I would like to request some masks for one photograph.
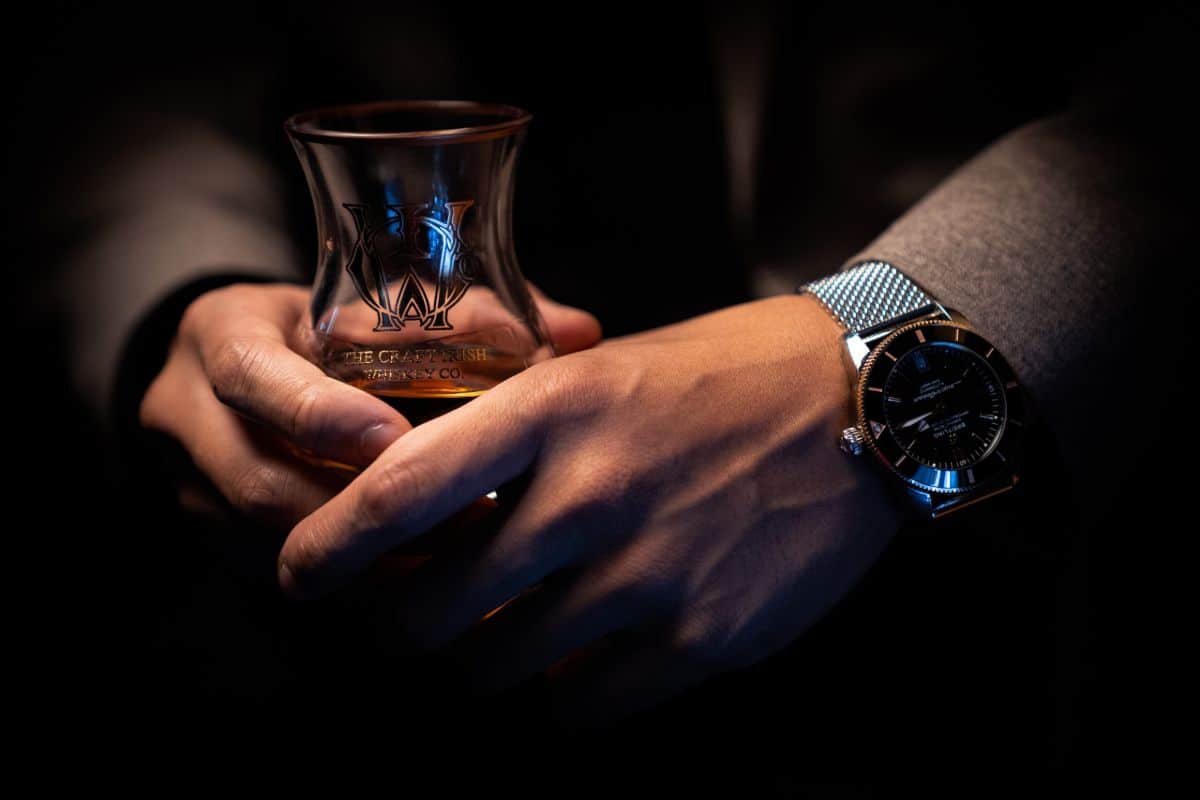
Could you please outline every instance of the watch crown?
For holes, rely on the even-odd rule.
[[[840,448],[845,453],[856,456],[861,455],[863,448],[863,438],[861,433],[857,427],[851,427],[845,429],[842,433],[840,441]]]

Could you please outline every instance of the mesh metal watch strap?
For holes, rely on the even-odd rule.
[[[857,332],[869,329],[934,303],[933,299],[923,292],[917,285],[890,263],[882,261],[864,261],[849,269],[804,285],[798,290],[812,292],[848,331]]]

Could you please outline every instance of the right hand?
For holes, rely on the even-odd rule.
[[[287,284],[264,285],[236,284],[208,292],[194,301],[183,315],[165,365],[147,391],[140,406],[141,424],[169,435],[181,444],[198,468],[237,510],[257,520],[286,529],[318,508],[346,484],[349,474],[319,468],[297,456],[289,443],[322,459],[363,468],[412,425],[400,414],[375,396],[329,377],[298,353],[303,321],[310,294],[307,289]],[[600,338],[599,324],[590,314],[551,302],[531,287],[559,353],[590,346]]]

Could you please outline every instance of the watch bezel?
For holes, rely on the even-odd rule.
[[[906,484],[924,491],[941,495],[961,495],[990,486],[996,482],[1014,476],[1021,457],[1026,411],[1022,388],[1013,369],[994,345],[968,325],[943,319],[925,319],[903,325],[876,344],[862,362],[854,391],[857,428],[865,445],[886,468]],[[960,469],[935,469],[905,455],[887,422],[884,393],[870,388],[882,389],[891,370],[911,349],[939,341],[957,344],[976,353],[994,370],[1005,393],[1006,413],[999,439],[979,462]]]

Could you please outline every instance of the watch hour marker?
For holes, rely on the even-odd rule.
[[[972,484],[976,483],[975,475],[972,468],[967,468],[967,475],[968,481]]]
[[[960,329],[956,328],[954,330],[954,341],[956,342],[960,341]]]
[[[882,393],[884,388],[880,387],[868,387],[869,391]]]
[[[1017,387],[1018,383],[1015,379],[1006,383],[1006,389],[1012,389]]]
[[[997,451],[996,449],[995,454],[1001,461],[1006,463],[1007,460],[1002,453],[998,450]]]
[[[988,358],[994,353],[995,349],[994,347],[991,347],[985,355],[985,359]]]
[[[1018,426],[1022,426],[1023,424],[1021,421],[1013,418],[1008,419],[1008,424],[1010,424]]]
[[[884,351],[884,355],[885,355],[890,358],[893,362],[897,362],[897,357],[893,355],[889,352],[888,351]]]
[[[907,457],[906,454],[902,454],[896,461],[893,466],[897,467],[901,465]]]
[[[987,414],[982,413],[979,415],[980,419],[986,420],[993,421],[997,419],[997,415]]]
[[[915,329],[915,335],[919,342],[924,343],[926,342],[926,337],[921,329]]]
[[[901,403],[903,402],[902,398],[895,396],[887,396],[886,401],[892,403]]]

